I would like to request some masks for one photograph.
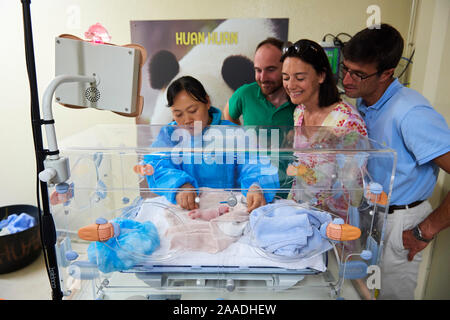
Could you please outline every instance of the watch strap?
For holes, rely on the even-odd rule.
[[[422,233],[419,227],[419,225],[418,225],[412,229],[412,232],[415,238],[421,241],[429,243],[430,242],[434,239],[427,239],[423,238]]]

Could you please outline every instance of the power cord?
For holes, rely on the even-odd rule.
[[[43,254],[47,274],[49,278],[50,279],[51,279],[47,252],[46,247],[44,241],[43,223],[41,215],[42,209],[41,211],[40,198],[40,191],[39,193],[40,181],[38,177],[37,176],[36,183],[36,192],[37,204],[38,212],[39,212],[38,216],[40,231],[40,238]]]
[[[402,71],[397,78],[399,78],[400,79],[406,71],[408,69],[409,65],[413,63],[412,60],[413,57],[415,52],[415,48],[414,48],[412,53],[411,54],[410,58],[408,59],[404,57],[401,58],[407,60],[407,64],[406,65]]]
[[[344,46],[345,42],[340,39],[340,35],[344,35],[351,39],[353,37],[349,34],[344,32],[341,32],[336,35],[334,35],[330,33],[325,34],[322,39],[323,42],[326,42],[327,37],[331,36],[333,39],[333,44],[341,48]]]

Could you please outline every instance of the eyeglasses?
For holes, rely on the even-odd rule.
[[[360,72],[351,70],[341,62],[340,65],[342,73],[342,78],[345,78],[346,74],[349,73],[351,77],[354,81],[360,82],[366,79],[375,75],[379,74],[380,72],[378,71],[372,74],[368,75],[363,74]]]
[[[287,54],[288,52],[291,53],[301,54],[304,53],[310,49],[317,53],[318,49],[316,48],[312,45],[304,40],[300,40],[293,44],[291,43],[293,42],[287,42],[283,45],[282,52],[283,55]]]

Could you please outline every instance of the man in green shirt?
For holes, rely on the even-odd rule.
[[[255,82],[241,86],[230,98],[224,109],[224,118],[241,126],[240,116],[243,115],[243,125],[248,126],[293,126],[293,114],[295,107],[290,101],[288,96],[283,88],[281,71],[282,67],[280,60],[282,53],[283,41],[273,38],[269,38],[258,44],[254,58]]]
[[[241,86],[229,99],[224,109],[224,118],[241,126],[240,117],[242,114],[244,126],[265,126],[279,128],[279,142],[278,147],[281,147],[288,131],[294,125],[293,118],[293,113],[296,106],[291,102],[283,87],[282,80],[282,64],[280,61],[282,54],[283,41],[273,38],[268,38],[257,45],[254,58],[255,82]],[[276,154],[277,161],[276,165],[278,169],[281,191],[277,193],[277,197],[286,198],[291,187],[292,182],[292,178],[286,175],[286,169],[292,158],[291,152],[282,152]],[[271,141],[270,136],[267,140]]]

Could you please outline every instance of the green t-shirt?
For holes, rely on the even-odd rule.
[[[288,101],[277,108],[270,102],[266,99],[257,83],[253,82],[242,86],[236,90],[229,100],[229,114],[233,119],[237,119],[243,114],[243,126],[259,126],[278,127],[282,130],[279,132],[280,144],[288,130],[294,125],[293,115],[296,105]],[[280,188],[285,190],[276,194],[277,197],[286,198],[291,187],[292,181],[292,177],[286,176],[286,169],[290,161],[291,152],[283,152],[279,154],[280,160],[278,164],[279,174]]]
[[[248,126],[293,126],[293,113],[296,106],[289,101],[286,102],[277,108],[270,102],[263,95],[259,86],[256,82],[250,84],[246,84],[237,89],[229,100],[229,114],[233,119],[237,119],[243,114],[243,125]]]

